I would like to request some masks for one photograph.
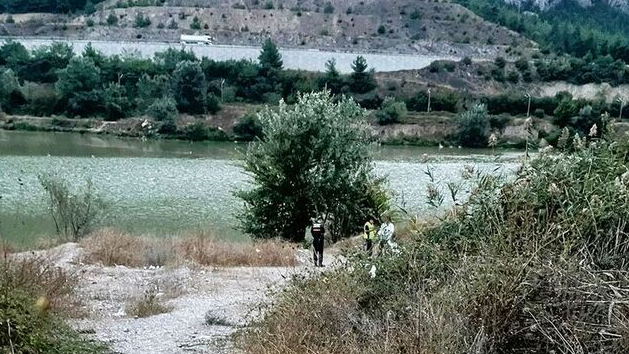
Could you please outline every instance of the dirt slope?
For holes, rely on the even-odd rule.
[[[280,46],[335,49],[350,51],[385,51],[482,57],[492,57],[504,51],[507,46],[530,46],[531,44],[516,33],[485,21],[459,5],[445,2],[398,0],[377,1],[335,0],[327,2],[316,0],[300,0],[244,1],[236,0],[218,1],[174,0],[165,2],[164,6],[132,7],[120,8],[128,1],[109,1],[100,5],[100,10],[90,16],[77,16],[23,15],[15,18],[16,24],[0,24],[0,35],[28,36],[55,36],[73,38],[119,40],[160,40],[177,41],[181,34],[210,34],[218,44],[228,44],[259,45],[265,37],[272,37]],[[135,20],[138,15],[149,17],[151,24],[144,28],[135,28]],[[107,18],[112,15],[119,19],[117,24],[107,24]],[[190,28],[196,17],[200,25],[198,29]]]

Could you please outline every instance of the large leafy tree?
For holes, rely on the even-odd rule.
[[[21,43],[10,40],[7,40],[0,48],[0,65],[10,67],[14,72],[19,70],[23,66],[30,60],[30,53]]]
[[[205,76],[198,62],[184,61],[178,64],[172,76],[172,91],[174,99],[177,101],[177,107],[180,112],[195,114],[205,113],[206,83]]]
[[[242,230],[256,238],[280,237],[297,242],[304,240],[306,226],[314,216],[323,216],[331,225],[333,239],[351,235],[367,216],[377,214],[388,203],[387,195],[383,190],[381,181],[373,176],[371,157],[369,151],[370,132],[366,119],[366,112],[350,99],[342,98],[336,102],[328,92],[300,94],[295,107],[290,107],[281,102],[279,108],[266,110],[259,114],[263,137],[251,144],[244,161],[244,169],[253,177],[253,189],[236,193],[246,204],[240,217]]]
[[[57,71],[64,68],[69,64],[71,59],[75,56],[72,47],[66,43],[56,42],[48,46],[39,47],[33,50],[31,59],[27,65],[22,70],[21,75],[25,80],[39,82],[47,82],[51,83],[57,81]]]
[[[87,116],[95,112],[102,102],[100,70],[90,58],[76,57],[71,59],[68,65],[65,69],[58,71],[58,80],[55,86],[58,93],[63,103],[67,105],[67,109],[70,113]]]

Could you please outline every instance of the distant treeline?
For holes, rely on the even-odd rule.
[[[95,4],[104,1],[102,0],[0,0],[0,13],[21,13],[38,12],[61,13],[66,13],[80,11],[91,7]]]
[[[594,58],[601,56],[609,55],[614,59],[620,59],[626,62],[629,61],[629,16],[603,1],[594,1],[591,6],[584,8],[578,5],[576,1],[563,1],[547,11],[535,13],[526,10],[536,10],[528,3],[519,8],[513,5],[506,4],[503,0],[456,0],[461,4],[487,20],[499,24],[517,32],[539,43],[544,50],[565,53],[581,58],[591,53]]]
[[[316,73],[283,69],[281,56],[276,46],[269,40],[264,44],[258,61],[217,61],[206,58],[199,59],[191,52],[173,49],[158,53],[151,59],[132,55],[105,56],[88,45],[80,56],[76,56],[70,46],[59,42],[29,51],[19,43],[9,41],[0,47],[0,109],[11,114],[24,114],[40,116],[63,115],[74,117],[101,117],[108,120],[117,120],[125,117],[147,115],[159,122],[164,133],[174,132],[176,119],[179,113],[195,114],[216,113],[223,103],[277,104],[281,98],[290,104],[295,102],[298,93],[326,89],[335,94],[349,95],[364,108],[375,110],[375,119],[380,124],[391,124],[405,121],[409,111],[421,112],[432,111],[463,112],[479,102],[486,104],[493,128],[502,128],[511,118],[502,115],[525,115],[528,110],[528,101],[523,92],[515,91],[487,97],[444,89],[410,91],[401,84],[393,86],[385,82],[377,84],[375,74],[363,57],[357,57],[352,64],[353,71],[349,74],[340,74],[333,61],[328,62],[326,72]],[[561,93],[554,97],[531,99],[530,114],[541,118],[552,117],[554,123],[583,130],[590,127],[604,111],[618,116],[619,102],[606,103],[605,96],[595,100],[576,100],[568,93]],[[497,59],[495,63],[488,65],[490,78],[504,80],[516,70],[525,78],[532,69],[526,61],[515,62],[514,69],[507,69],[504,59]],[[235,129],[237,134],[245,139],[260,134],[254,117],[248,114]],[[547,58],[533,61],[536,68],[534,77],[549,72],[556,76],[563,71],[542,69]],[[457,63],[449,63],[445,71],[468,68],[472,61],[464,60]],[[200,130],[187,133],[191,139],[206,139]],[[607,61],[606,57],[600,57],[595,63]],[[626,107],[623,116],[629,116]]]
[[[270,40],[264,44],[258,63],[247,60],[218,62],[207,58],[199,59],[192,52],[171,49],[158,53],[151,59],[130,55],[105,56],[89,45],[80,56],[76,56],[70,46],[59,42],[29,51],[20,43],[9,41],[0,47],[0,107],[6,112],[39,115],[64,114],[83,117],[98,116],[113,120],[132,115],[139,115],[151,112],[150,107],[154,104],[160,104],[171,111],[173,101],[178,112],[193,114],[214,113],[220,109],[220,102],[276,103],[282,98],[290,103],[294,101],[298,92],[309,92],[326,88],[336,94],[343,93],[356,96],[358,101],[368,106],[373,105],[377,107],[382,100],[375,98],[375,94],[365,95],[377,87],[373,72],[363,57],[357,57],[352,66],[354,70],[349,76],[340,74],[332,61],[328,63],[326,73],[321,74],[283,69],[281,57],[277,48]]]

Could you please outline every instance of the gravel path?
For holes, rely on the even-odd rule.
[[[183,353],[234,353],[229,336],[259,313],[260,305],[268,301],[269,290],[283,286],[294,274],[304,274],[310,268],[305,261],[309,255],[306,251],[299,251],[298,258],[303,260],[300,266],[286,268],[268,267],[217,268],[189,266],[169,267],[154,269],[136,269],[125,267],[108,267],[80,264],[82,249],[75,244],[67,244],[45,252],[55,258],[58,266],[78,275],[80,279],[77,294],[83,316],[79,319],[72,320],[71,324],[81,332],[108,343],[114,352],[127,354],[154,353],[174,354]],[[132,318],[125,312],[127,302],[151,293],[173,309],[169,312],[145,318]],[[228,325],[207,325],[205,317],[209,311],[214,317],[225,321]]]

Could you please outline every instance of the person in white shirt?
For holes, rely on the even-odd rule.
[[[395,241],[395,227],[391,220],[391,216],[386,216],[383,223],[382,223],[378,232],[379,246],[378,255],[382,254],[384,248],[388,246],[395,254],[399,253],[398,245]]]

